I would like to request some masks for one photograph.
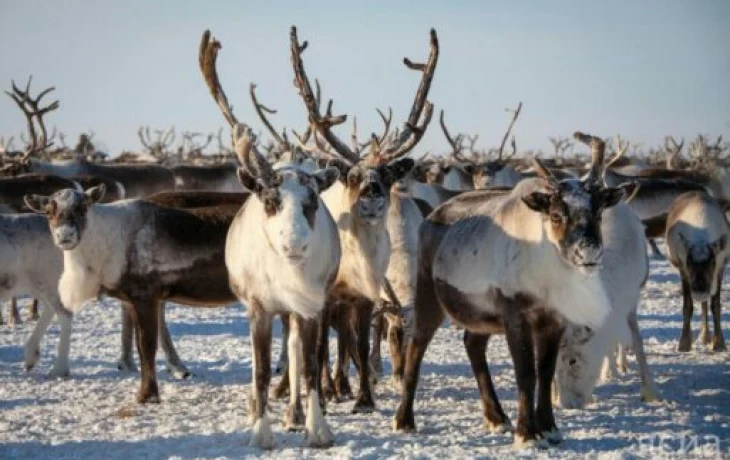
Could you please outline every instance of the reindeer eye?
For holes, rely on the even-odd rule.
[[[549,218],[550,216],[550,221],[554,224],[560,224],[563,222],[563,218],[561,214],[556,212],[551,212]]]

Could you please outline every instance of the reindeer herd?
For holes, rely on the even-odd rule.
[[[73,314],[103,295],[120,300],[122,326],[120,370],[135,371],[131,342],[136,341],[142,375],[137,400],[141,403],[160,403],[155,361],[159,343],[175,376],[191,375],[177,353],[165,322],[164,302],[211,308],[242,302],[248,310],[254,359],[248,412],[252,426],[250,445],[270,449],[275,444],[268,412],[272,368],[283,374],[272,395],[290,398],[283,425],[289,430],[304,430],[306,446],[327,447],[336,441],[325,418],[327,402],[354,399],[353,412],[366,413],[376,410],[375,386],[382,371],[381,342],[387,340],[395,383],[402,391],[393,422],[394,431],[416,431],[414,407],[421,363],[431,340],[446,318],[463,333],[464,346],[479,388],[486,429],[498,433],[513,432],[515,447],[545,446],[562,442],[552,405],[579,409],[589,402],[600,373],[625,364],[627,348],[633,350],[640,368],[642,400],[655,401],[662,398],[649,370],[637,319],[640,294],[649,275],[648,241],[665,237],[668,258],[681,275],[684,321],[678,351],[691,350],[693,301],[703,305],[699,341],[724,352],[720,295],[729,249],[730,170],[722,163],[728,146],[699,135],[684,158],[683,143],[667,138],[665,165],[659,152],[627,154],[628,143],[575,132],[574,141],[590,148],[590,156],[566,155],[574,140],[553,137],[554,159],[519,151],[512,130],[523,108],[519,102],[499,147],[488,151],[476,149],[477,138],[448,132],[443,110],[438,118],[449,149],[448,155],[410,157],[430,124],[435,106],[427,99],[440,57],[437,33],[431,29],[428,59],[420,64],[404,58],[405,66],[421,75],[412,106],[402,128],[391,130],[393,110],[379,111],[385,129],[361,143],[355,126],[349,143],[334,132],[348,117],[334,114],[332,99],[323,107],[320,83],[309,80],[303,58],[307,45],[291,27],[290,50],[295,89],[308,113],[305,131],[278,132],[267,116],[276,112],[258,101],[253,83],[249,91],[255,110],[274,141],[265,147],[249,125],[236,117],[217,73],[216,60],[222,45],[206,30],[200,43],[199,66],[208,90],[230,128],[232,144],[212,164],[162,159],[175,133],[140,128],[139,139],[158,163],[108,160],[92,153],[88,136],[80,156],[62,160],[49,155],[52,145],[43,117],[59,107],[58,101],[42,107],[41,100],[53,87],[32,98],[29,85],[6,92],[25,114],[28,130],[27,147],[16,153],[5,148],[0,171],[0,295],[12,303],[10,318],[16,318],[15,297],[28,295],[44,306],[25,348],[25,369],[30,371],[39,359],[39,344],[54,316],[60,323],[60,341],[50,377],[68,377]],[[504,334],[514,364],[519,413],[514,427],[497,398],[485,355],[491,336]],[[276,366],[271,366],[272,324],[278,316],[284,325],[284,344]],[[214,136],[201,143],[190,133],[186,139],[197,159]],[[330,366],[329,330],[337,332],[336,361]],[[358,374],[357,393],[351,390],[348,373],[352,361]]]

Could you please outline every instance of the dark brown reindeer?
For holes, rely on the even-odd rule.
[[[413,63],[407,58],[403,61],[408,68],[421,72],[422,78],[408,118],[403,128],[390,144],[381,146],[378,139],[372,139],[369,156],[362,158],[335,134],[332,128],[347,121],[345,115],[332,115],[332,100],[328,103],[326,113],[322,114],[301,60],[308,43],[299,43],[296,28],[291,29],[291,56],[295,77],[295,84],[307,109],[309,120],[316,132],[337,153],[333,158],[341,169],[341,180],[323,194],[322,198],[337,224],[342,248],[342,258],[334,285],[327,298],[327,317],[338,330],[338,367],[335,371],[334,389],[338,395],[346,396],[350,393],[347,372],[350,353],[359,371],[359,389],[353,411],[358,412],[374,411],[375,405],[370,384],[370,368],[368,364],[370,327],[374,305],[379,301],[391,250],[391,244],[386,225],[386,217],[390,201],[390,187],[410,171],[414,163],[412,159],[403,157],[416,146],[421,139],[431,118],[433,107],[427,98],[438,59],[438,42],[435,30],[430,33],[430,56],[425,64]],[[325,364],[328,329],[323,327],[320,339],[320,356],[323,372],[323,392],[334,385],[328,377]],[[351,349],[353,333],[356,346]]]
[[[604,144],[602,140],[577,133],[576,137],[593,145],[594,157],[590,172],[586,179],[558,179],[536,159],[534,163],[540,178],[523,180],[509,193],[488,191],[469,192],[453,199],[430,214],[420,231],[419,266],[415,303],[414,336],[408,344],[402,398],[395,415],[394,430],[415,431],[413,406],[420,365],[429,342],[447,313],[456,324],[465,328],[465,344],[479,387],[484,407],[485,423],[491,430],[502,431],[510,429],[510,423],[498,402],[485,359],[486,346],[491,335],[505,332],[514,363],[518,390],[519,412],[515,438],[515,446],[533,445],[543,438],[556,444],[562,439],[554,420],[551,399],[551,386],[565,317],[574,324],[601,326],[610,311],[610,302],[598,273],[602,258],[602,240],[599,226],[602,212],[617,203],[625,194],[621,188],[605,188],[599,183]],[[537,406],[534,400],[537,380]]]

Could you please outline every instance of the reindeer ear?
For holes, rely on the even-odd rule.
[[[618,204],[625,195],[627,188],[623,185],[618,187],[612,188],[607,188],[600,190],[599,202],[600,206],[604,209],[609,208]]]
[[[727,245],[727,236],[723,235],[714,242],[711,245],[712,250],[715,255],[716,255],[724,251]]]
[[[475,166],[471,164],[466,163],[458,166],[456,166],[462,169],[465,173],[469,175],[473,175],[475,171]]]
[[[542,192],[533,192],[527,195],[522,196],[522,201],[531,209],[536,212],[543,213],[548,213],[550,208],[550,195]]]
[[[255,194],[259,194],[262,190],[262,184],[253,176],[249,172],[243,168],[237,168],[237,176],[242,186],[248,191]]]
[[[385,166],[387,186],[389,186],[400,180],[408,174],[413,168],[416,162],[411,158],[406,157],[394,161]]]
[[[412,175],[415,180],[421,182],[425,183],[426,181],[426,169],[425,165],[421,164],[416,164],[412,170]]]
[[[89,189],[85,193],[85,201],[87,205],[95,203],[100,201],[104,196],[106,191],[106,187],[104,183],[98,185]]]
[[[340,175],[338,169],[334,167],[330,167],[317,171],[313,176],[316,182],[320,193],[326,190],[333,185]]]
[[[35,213],[44,214],[46,213],[47,207],[50,202],[49,198],[45,196],[33,194],[24,196],[24,201],[26,205],[29,209]]]

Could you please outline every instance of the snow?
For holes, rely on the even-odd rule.
[[[168,324],[181,357],[195,375],[188,380],[176,380],[165,370],[162,352],[157,353],[162,404],[145,406],[134,403],[140,375],[121,373],[116,366],[120,345],[119,303],[109,299],[76,315],[71,350],[71,379],[49,381],[43,376],[51,367],[59,332],[54,325],[42,343],[40,362],[29,374],[22,370],[23,345],[33,325],[0,326],[0,459],[64,458],[103,459],[174,458],[178,459],[267,457],[278,458],[420,458],[424,457],[457,458],[516,456],[615,458],[644,458],[668,454],[686,457],[682,449],[691,448],[690,456],[711,458],[730,455],[730,368],[727,352],[715,353],[696,343],[689,354],[675,352],[681,328],[681,302],[678,276],[665,260],[652,260],[651,276],[641,299],[640,324],[652,371],[667,402],[646,404],[639,400],[639,378],[633,356],[629,356],[629,373],[596,387],[596,402],[583,410],[556,409],[556,417],[566,441],[546,451],[515,452],[510,434],[491,435],[485,431],[477,388],[463,348],[461,331],[445,326],[439,330],[424,359],[415,407],[418,432],[413,434],[392,433],[391,423],[399,397],[386,376],[376,387],[377,412],[370,414],[349,414],[353,402],[328,405],[328,421],[336,438],[335,446],[326,450],[302,449],[303,434],[283,431],[283,418],[288,400],[269,401],[276,448],[270,452],[247,448],[250,431],[246,418],[247,395],[251,378],[251,347],[245,310],[240,306],[206,309],[169,305],[167,311]],[[492,340],[487,354],[497,391],[509,416],[516,422],[514,373],[503,337]],[[277,321],[272,362],[276,361],[281,336]],[[693,328],[697,335],[700,319],[696,307]],[[384,345],[385,371],[390,370]],[[726,326],[730,318],[726,312],[722,320]],[[358,387],[352,370],[351,385]]]

